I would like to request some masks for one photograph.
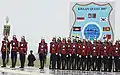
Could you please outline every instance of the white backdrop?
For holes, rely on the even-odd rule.
[[[52,37],[55,36],[57,36],[68,37],[69,33],[69,13],[69,6],[70,2],[79,2],[98,1],[96,2],[103,1],[115,1],[113,0],[0,0],[0,37],[1,41],[3,38],[2,34],[3,30],[3,26],[5,22],[5,16],[9,16],[10,20],[11,28],[11,37],[14,34],[16,34],[19,40],[22,35],[26,36],[26,38],[28,42],[29,46],[29,50],[32,49],[35,51],[33,52],[37,52],[37,47],[39,40],[40,42],[41,37],[45,37],[45,38],[48,43],[50,42]],[[119,35],[120,29],[120,21],[119,23],[120,17],[119,13],[120,11],[120,0],[116,0],[115,3],[115,15],[116,19],[115,24],[115,39],[119,39],[120,37],[120,33]],[[1,42],[0,45],[1,47]]]

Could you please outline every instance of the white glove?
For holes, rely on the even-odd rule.
[[[65,56],[68,57],[68,55]]]
[[[81,58],[81,55],[78,56]]]
[[[96,57],[99,58],[99,56]]]
[[[88,58],[88,56],[85,57]]]
[[[119,58],[120,60],[120,57]]]
[[[58,55],[58,53],[55,54]]]
[[[92,58],[92,55],[89,56]]]
[[[108,60],[110,58],[108,55]]]
[[[78,57],[78,54],[77,55]]]
[[[70,55],[71,57],[71,54]]]
[[[61,54],[58,55],[61,56]]]
[[[114,59],[114,56],[112,56],[112,59]]]
[[[103,55],[101,55],[101,58],[103,58]]]

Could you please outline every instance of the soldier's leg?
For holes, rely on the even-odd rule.
[[[42,70],[44,67],[44,54],[42,54]]]
[[[15,52],[15,59],[13,67],[14,66],[15,67],[16,66],[17,58],[17,52]]]
[[[6,60],[6,52],[2,52],[2,56],[3,66],[0,67],[6,67],[5,58]]]
[[[23,54],[20,54],[20,59],[21,67],[19,68],[22,68],[23,62]]]
[[[12,66],[11,67],[15,66],[14,65],[14,53],[15,52],[11,51],[11,58]]]
[[[52,62],[51,58],[52,60],[52,55],[50,55],[50,60],[49,69],[51,69]]]
[[[55,69],[56,63],[56,55],[54,54],[52,54],[52,69]]]
[[[101,57],[99,55],[97,62],[98,66],[97,64],[97,71],[100,71],[101,67]]]
[[[25,54],[23,54],[23,63],[22,64],[24,65],[22,65],[24,69],[25,61]]]
[[[112,57],[111,55],[108,61],[108,72],[111,72],[112,68]]]
[[[118,72],[118,56],[115,56],[114,63],[115,61],[115,72]]]
[[[78,55],[77,58],[77,70],[80,70],[80,60]]]

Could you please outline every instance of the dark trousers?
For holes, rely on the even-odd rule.
[[[59,55],[58,53],[57,57],[56,61],[57,59],[57,69],[60,69],[61,65],[61,58],[60,60],[61,57]]]
[[[67,60],[66,64],[67,62],[67,70],[70,70],[71,68],[71,57],[68,53],[68,57],[66,58]]]
[[[100,71],[101,69],[101,64],[102,66],[101,60],[101,56],[98,56],[96,64],[97,64],[96,67],[97,67],[97,71]]]
[[[52,55],[50,55],[50,62],[49,69],[51,69],[52,63]]]
[[[87,60],[86,58],[87,62],[87,70],[88,72],[91,68],[91,59],[89,54]]]
[[[118,56],[114,56],[114,60],[115,66],[115,71],[118,72],[119,66],[120,62],[119,64],[119,57]]]
[[[17,60],[17,52],[13,51],[11,51],[11,55],[12,67],[15,67]]]
[[[96,68],[97,62],[97,56],[92,56],[91,67],[92,65],[92,70],[95,71],[97,67]]]
[[[103,59],[104,71],[107,71],[108,65],[108,57],[107,56],[103,56]]]
[[[45,68],[44,67],[44,59],[45,57],[43,53],[40,53],[39,56],[41,69]]]
[[[20,54],[20,58],[21,68],[24,68],[25,60],[25,56],[27,55],[23,54]]]
[[[86,66],[86,56],[82,56],[82,60],[81,58],[82,64],[82,70],[85,70]]]
[[[62,54],[61,57],[62,69],[64,70],[65,69],[66,61],[66,54]]]
[[[72,65],[72,69],[75,70],[76,68],[76,54],[72,54],[71,61]]]
[[[80,58],[78,54],[77,59],[77,70],[81,70],[80,69],[82,65],[81,56]]]
[[[5,63],[6,57],[6,52],[2,52],[2,56],[3,66],[6,66],[6,61]]]
[[[108,72],[111,72],[112,68],[112,64],[113,60],[112,61],[112,56],[109,56],[108,61]]]
[[[56,65],[56,54],[51,54],[51,57],[52,69],[55,69]]]

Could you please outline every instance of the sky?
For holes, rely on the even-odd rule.
[[[64,37],[68,37],[69,35],[70,30],[69,19],[69,6],[71,2],[89,2],[93,1],[98,2],[115,1],[115,30],[114,35],[115,33],[115,39],[120,39],[120,33],[119,35],[120,29],[119,31],[120,25],[119,19],[120,20],[119,14],[120,10],[119,6],[120,2],[120,0],[0,0],[0,40],[1,38],[0,42],[3,38],[3,34],[2,33],[3,31],[3,27],[5,23],[5,17],[8,16],[10,20],[11,30],[9,39],[10,37],[10,40],[13,34],[17,35],[19,41],[21,37],[21,36],[25,36],[27,41],[28,41],[28,50],[31,50],[31,48],[34,52],[35,54],[37,51],[38,43],[39,43],[41,38],[43,37],[45,38],[47,43],[49,43],[54,36],[59,37],[59,36]],[[1,47],[1,42],[0,45]]]

